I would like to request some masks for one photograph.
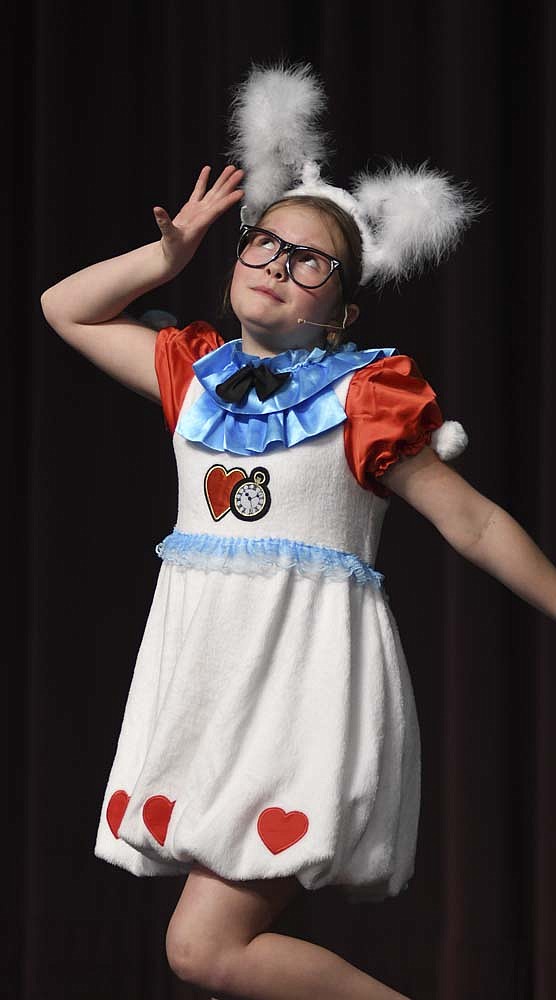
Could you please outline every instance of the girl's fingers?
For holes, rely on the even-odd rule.
[[[156,221],[162,234],[166,236],[169,236],[174,227],[173,221],[165,210],[159,206],[153,207],[153,212]]]
[[[210,224],[227,211],[232,205],[237,203],[243,198],[244,194],[243,189],[236,189],[225,196],[221,195],[215,203],[211,207],[210,216]]]
[[[220,212],[228,209],[229,205],[235,203],[243,197],[245,192],[243,188],[234,187],[232,190],[227,191],[221,191],[216,201],[216,206]]]
[[[227,198],[238,190],[238,185],[243,181],[243,171],[238,170],[229,175],[228,179],[217,189],[213,188],[207,192],[205,203],[213,205],[215,202],[217,206],[222,200]]]
[[[192,193],[191,198],[195,198],[199,199],[203,197],[206,191],[208,179],[211,169],[210,165],[206,165],[202,168]]]
[[[237,183],[239,176],[244,172],[239,170],[233,165],[227,165],[221,173],[219,177],[211,189],[211,193],[216,193],[220,192],[220,189],[225,187],[230,183]],[[234,177],[235,173],[238,176]]]
[[[244,190],[236,187],[244,172],[237,170],[233,167],[225,169],[221,174],[228,173],[228,184],[224,181],[213,197],[214,188],[210,190],[207,196],[202,193],[210,167],[206,166],[202,170],[192,195],[173,220],[161,206],[153,206],[153,213],[162,235],[170,239],[180,238],[183,231],[190,232],[199,227],[210,225],[233,205],[240,201],[244,195]]]
[[[235,186],[243,175],[243,171],[237,169],[232,165],[228,165],[222,172],[212,187],[208,192],[208,196],[220,195],[224,194],[229,188]],[[207,188],[209,175],[211,168],[209,165],[205,165],[201,171],[189,200],[200,202],[207,196]]]

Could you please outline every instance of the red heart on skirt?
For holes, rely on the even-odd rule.
[[[145,825],[150,832],[159,844],[163,845],[165,841],[168,827],[172,812],[175,802],[162,795],[155,795],[146,800],[143,806],[142,814]]]
[[[214,465],[207,472],[204,483],[205,495],[213,518],[217,520],[230,510],[230,494],[234,485],[244,479],[247,474],[243,469],[237,467],[228,471],[221,465]]]
[[[106,812],[107,822],[114,836],[119,840],[118,830],[128,805],[130,797],[125,791],[120,789],[113,793],[109,801]]]
[[[309,824],[308,817],[302,811],[294,811],[287,813],[280,807],[271,807],[262,811],[258,818],[257,825],[258,832],[265,845],[272,853],[277,854],[291,846],[302,838],[307,831]]]

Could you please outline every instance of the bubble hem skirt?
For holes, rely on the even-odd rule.
[[[412,687],[397,627],[382,587],[360,587],[351,573],[333,581],[324,574],[306,577],[290,566],[257,576],[179,565],[164,559],[134,669],[113,764],[104,795],[94,851],[95,856],[138,875],[185,875],[196,860],[225,878],[239,880],[295,875],[308,891],[335,885],[351,902],[379,900],[400,894],[413,875],[420,800],[420,737]]]

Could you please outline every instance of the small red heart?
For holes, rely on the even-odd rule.
[[[213,465],[206,474],[204,484],[205,494],[213,519],[218,520],[230,510],[230,494],[233,487],[237,483],[246,478],[247,474],[243,469],[236,467],[228,471],[221,465]]]
[[[120,789],[113,793],[109,801],[106,812],[107,821],[114,836],[119,839],[118,831],[129,802],[130,797],[124,790]]]
[[[170,819],[175,802],[170,800],[165,795],[155,795],[145,801],[142,812],[144,822],[147,828],[156,840],[162,845],[164,844]]]
[[[258,818],[257,825],[258,832],[265,845],[272,853],[277,854],[291,846],[304,836],[309,826],[308,816],[300,811],[294,811],[287,813],[281,808],[271,807],[262,811]]]

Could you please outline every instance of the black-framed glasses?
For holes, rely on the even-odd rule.
[[[324,252],[308,246],[294,244],[286,241],[270,231],[258,227],[242,224],[240,232],[240,236],[237,247],[237,259],[246,266],[256,268],[264,267],[284,253],[286,253],[286,272],[295,283],[306,288],[317,288],[322,286],[336,270],[343,288],[343,266],[340,260]]]

